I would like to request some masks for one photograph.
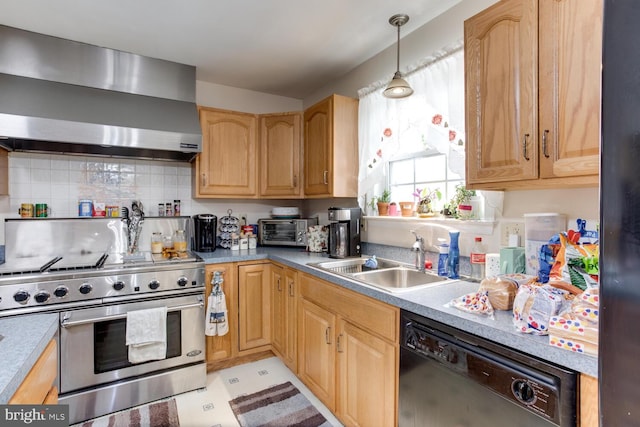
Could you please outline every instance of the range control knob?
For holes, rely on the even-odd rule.
[[[149,288],[153,290],[158,289],[160,285],[159,281],[155,280],[153,280],[148,284]]]
[[[535,402],[536,398],[535,390],[531,386],[526,380],[522,379],[517,379],[512,384],[512,391],[515,397],[521,402],[529,405]]]
[[[188,279],[185,277],[180,277],[177,282],[178,286],[183,287],[185,287],[188,283]]]
[[[113,283],[113,289],[117,290],[115,291],[119,291],[125,288],[125,283],[121,281],[117,281]]]
[[[80,286],[79,291],[80,293],[85,295],[91,292],[92,290],[92,285],[88,283],[85,283]]]
[[[26,304],[26,303],[30,297],[30,295],[27,291],[21,290],[17,292],[16,292],[13,297],[15,301],[22,304]]]
[[[59,298],[65,297],[68,293],[68,288],[64,286],[58,286],[54,291],[54,295]]]
[[[50,295],[48,292],[44,291],[40,291],[34,295],[34,299],[39,303],[43,303],[47,301],[50,297]]]

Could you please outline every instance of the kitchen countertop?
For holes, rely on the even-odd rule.
[[[2,361],[2,369],[0,369],[0,404],[6,404],[21,384],[51,339],[56,335],[58,327],[58,314],[31,314],[4,318],[0,318],[0,334],[3,338],[0,342],[0,361]]]
[[[208,264],[262,260],[266,259],[275,261],[313,275],[330,282],[355,291],[392,305],[440,322],[503,345],[527,354],[594,377],[598,376],[598,358],[589,355],[573,353],[566,350],[555,348],[548,344],[548,337],[520,333],[513,325],[511,311],[495,311],[493,319],[484,316],[467,313],[446,305],[453,299],[476,290],[479,284],[462,280],[451,283],[398,293],[386,292],[333,274],[318,270],[306,265],[329,259],[326,254],[310,253],[298,248],[267,248],[261,247],[254,250],[244,251],[234,251],[219,248],[212,253],[197,253]],[[384,254],[377,254],[381,257],[385,258]]]

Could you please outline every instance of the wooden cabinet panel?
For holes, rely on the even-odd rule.
[[[203,150],[198,156],[196,163],[196,197],[257,197],[257,117],[251,114],[206,108],[200,108],[200,119],[203,135]]]
[[[357,131],[358,121],[358,100],[334,94],[305,110],[304,115],[304,196],[309,197],[356,197],[358,180],[358,135]]]
[[[500,2],[465,22],[465,42],[466,120],[467,147],[466,158],[467,169],[466,174],[468,184],[538,178],[538,170],[536,150],[537,132],[537,0],[511,0]]]
[[[540,0],[539,82],[540,140],[540,176],[544,178],[568,176],[595,175],[599,173],[600,119],[601,80],[602,24],[603,9],[602,0]]]
[[[298,348],[302,350],[298,354],[298,375],[315,395],[332,411],[336,410],[335,399],[336,366],[335,357],[335,330],[336,320],[333,314],[309,301],[301,299],[299,304],[298,341]]]
[[[382,427],[396,425],[397,390],[396,390],[398,367],[398,347],[391,344],[343,320],[339,320],[337,341],[339,386],[337,404],[337,412],[340,419],[348,425],[373,427],[378,426]]]
[[[57,391],[51,390],[55,388],[54,383],[57,376],[58,359],[57,356],[57,344],[55,340],[51,340],[47,345],[42,353],[23,381],[9,401],[9,404],[41,404],[47,400],[57,403]]]
[[[205,278],[207,303],[208,305],[208,297],[211,292],[212,286],[211,282],[215,271],[222,272],[224,282],[222,287],[226,297],[227,311],[227,319],[229,326],[229,332],[223,336],[206,336],[206,359],[208,363],[231,359],[237,355],[238,325],[237,298],[235,292],[237,288],[235,271],[236,265],[232,263],[223,263],[221,264],[210,264],[205,267]]]
[[[302,113],[283,113],[285,114],[260,115],[260,197],[301,197],[301,169]]]
[[[297,286],[296,281],[297,275],[296,271],[279,265],[271,264],[271,271],[272,320],[272,343],[274,350],[288,367],[295,373],[297,369],[297,336],[296,331],[297,325],[296,321],[297,317]]]
[[[581,427],[599,427],[599,399],[598,395],[599,391],[598,383],[598,379],[581,373],[580,380],[579,421],[578,425]]]
[[[268,346],[271,342],[270,295],[269,264],[258,264],[256,265],[242,265],[238,267],[238,290],[239,312],[239,351],[248,350],[263,346]]]
[[[296,270],[285,268],[286,291],[287,293],[285,306],[287,327],[285,333],[286,338],[283,355],[285,363],[293,372],[297,372],[297,317],[298,295],[298,276]]]
[[[599,158],[602,14],[602,0],[502,0],[465,22],[466,133],[467,137],[466,166],[467,187],[478,189],[533,189],[598,185]]]

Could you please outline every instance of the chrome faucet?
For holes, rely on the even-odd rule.
[[[414,231],[410,231],[415,235],[416,239],[411,248],[412,251],[415,252],[415,265],[416,269],[421,272],[425,272],[425,256],[424,239]]]

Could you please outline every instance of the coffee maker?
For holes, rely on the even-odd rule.
[[[329,257],[334,258],[359,257],[361,254],[360,228],[361,212],[361,208],[345,208],[331,207],[328,209],[329,229]]]
[[[210,214],[201,214],[193,216],[194,232],[194,243],[192,247],[194,251],[203,252],[211,252],[215,251],[217,243],[217,216]]]

